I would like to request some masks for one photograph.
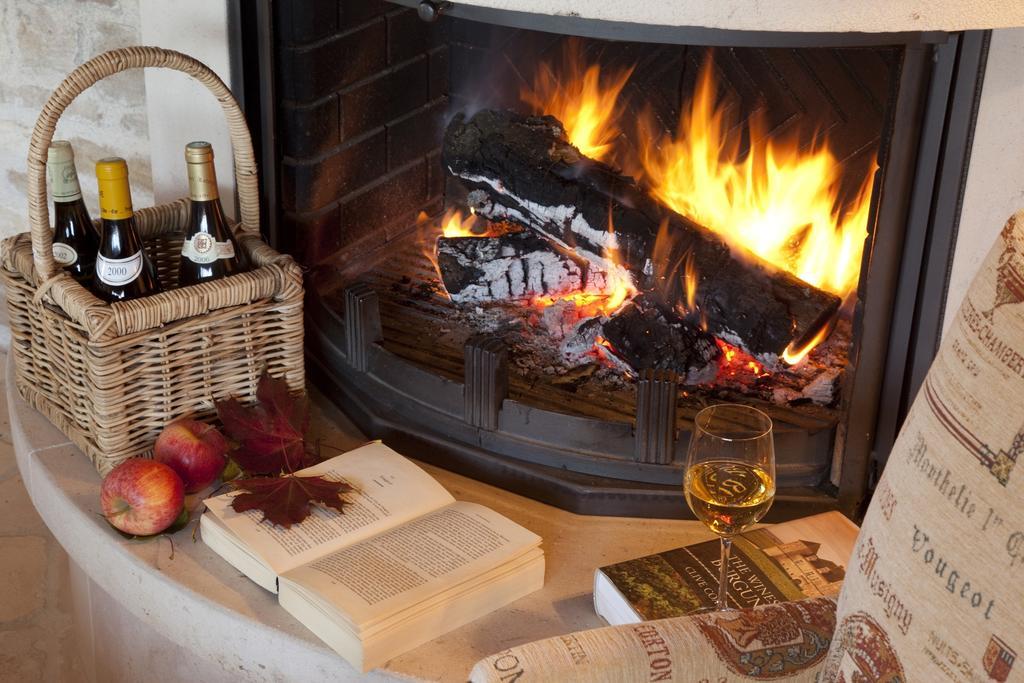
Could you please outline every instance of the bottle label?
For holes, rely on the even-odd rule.
[[[141,273],[143,266],[143,254],[141,250],[130,257],[120,259],[108,258],[101,254],[97,254],[96,267],[96,277],[105,284],[113,287],[125,285],[135,280]]]
[[[78,253],[73,247],[67,244],[55,241],[52,245],[52,251],[54,260],[61,266],[70,266],[77,262],[78,258]]]
[[[231,259],[235,258],[234,244],[230,241],[216,241],[214,237],[207,233],[199,232],[183,242],[181,256],[197,264],[209,264],[221,259]]]
[[[187,173],[189,188],[189,196],[192,201],[211,201],[219,198],[219,191],[212,159],[202,163],[187,163]]]
[[[51,196],[55,201],[68,202],[76,200],[82,196],[75,166],[73,160],[63,162],[52,162],[47,164],[47,175],[50,182]]]

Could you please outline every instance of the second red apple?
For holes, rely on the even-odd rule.
[[[178,420],[166,426],[157,439],[154,449],[154,458],[158,461],[167,464],[179,475],[184,483],[186,492],[191,493],[197,492],[210,485],[225,468],[228,442],[216,427],[196,420],[186,418]]]

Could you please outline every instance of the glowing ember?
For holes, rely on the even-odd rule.
[[[534,113],[553,115],[563,123],[569,140],[585,155],[593,159],[602,159],[611,151],[613,142],[620,133],[616,123],[622,112],[622,106],[617,102],[619,94],[633,71],[633,67],[603,76],[598,64],[585,64],[580,41],[568,40],[565,45],[561,62],[557,67],[543,62],[535,75],[532,88],[525,86],[521,89],[520,98],[534,109]]]
[[[764,377],[769,375],[762,365],[741,350],[717,338],[716,342],[721,352],[719,363],[719,376],[735,377],[744,375],[748,375],[754,378]]]
[[[761,141],[752,133],[750,151],[742,156],[738,142],[743,138],[726,119],[726,109],[715,102],[716,89],[711,68],[707,65],[701,74],[695,96],[688,110],[683,112],[675,140],[661,141],[654,132],[656,128],[651,119],[642,119],[638,138],[643,144],[641,164],[652,193],[674,209],[815,286],[845,297],[856,285],[867,224],[872,172],[864,181],[858,197],[848,207],[839,199],[842,169],[825,142],[810,151],[801,151],[797,145],[782,145]]]

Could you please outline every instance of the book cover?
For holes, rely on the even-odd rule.
[[[789,522],[760,528],[734,538],[728,573],[728,599],[730,606],[739,609],[812,597],[837,595],[845,575],[845,568],[856,537],[857,527],[836,511]],[[613,624],[681,616],[715,604],[718,590],[720,561],[720,543],[716,539],[602,567],[595,575],[595,604],[600,615]]]

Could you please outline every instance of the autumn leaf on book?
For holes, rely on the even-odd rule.
[[[257,387],[257,405],[246,406],[234,398],[215,402],[217,412],[227,434],[237,444],[229,455],[247,475],[275,475],[300,469],[306,464],[307,454],[304,435],[309,423],[308,406],[303,396],[292,396],[284,379],[273,378],[264,370]]]
[[[351,491],[352,487],[343,482],[332,481],[319,476],[282,475],[278,477],[262,477],[237,480],[230,484],[235,488],[244,492],[232,498],[232,508],[237,512],[259,510],[263,512],[262,519],[286,528],[307,518],[311,514],[310,504],[316,502],[343,512],[344,501],[341,494]]]
[[[257,387],[257,405],[247,406],[232,397],[216,403],[217,412],[227,434],[235,442],[230,457],[248,477],[231,482],[234,488],[243,492],[233,498],[232,506],[235,511],[259,510],[264,514],[261,519],[286,528],[307,518],[311,513],[311,503],[318,503],[343,512],[342,493],[352,490],[347,484],[313,476],[296,476],[291,474],[317,459],[306,449],[305,433],[309,422],[308,405],[303,397],[292,395],[286,381],[272,377],[264,370]]]

